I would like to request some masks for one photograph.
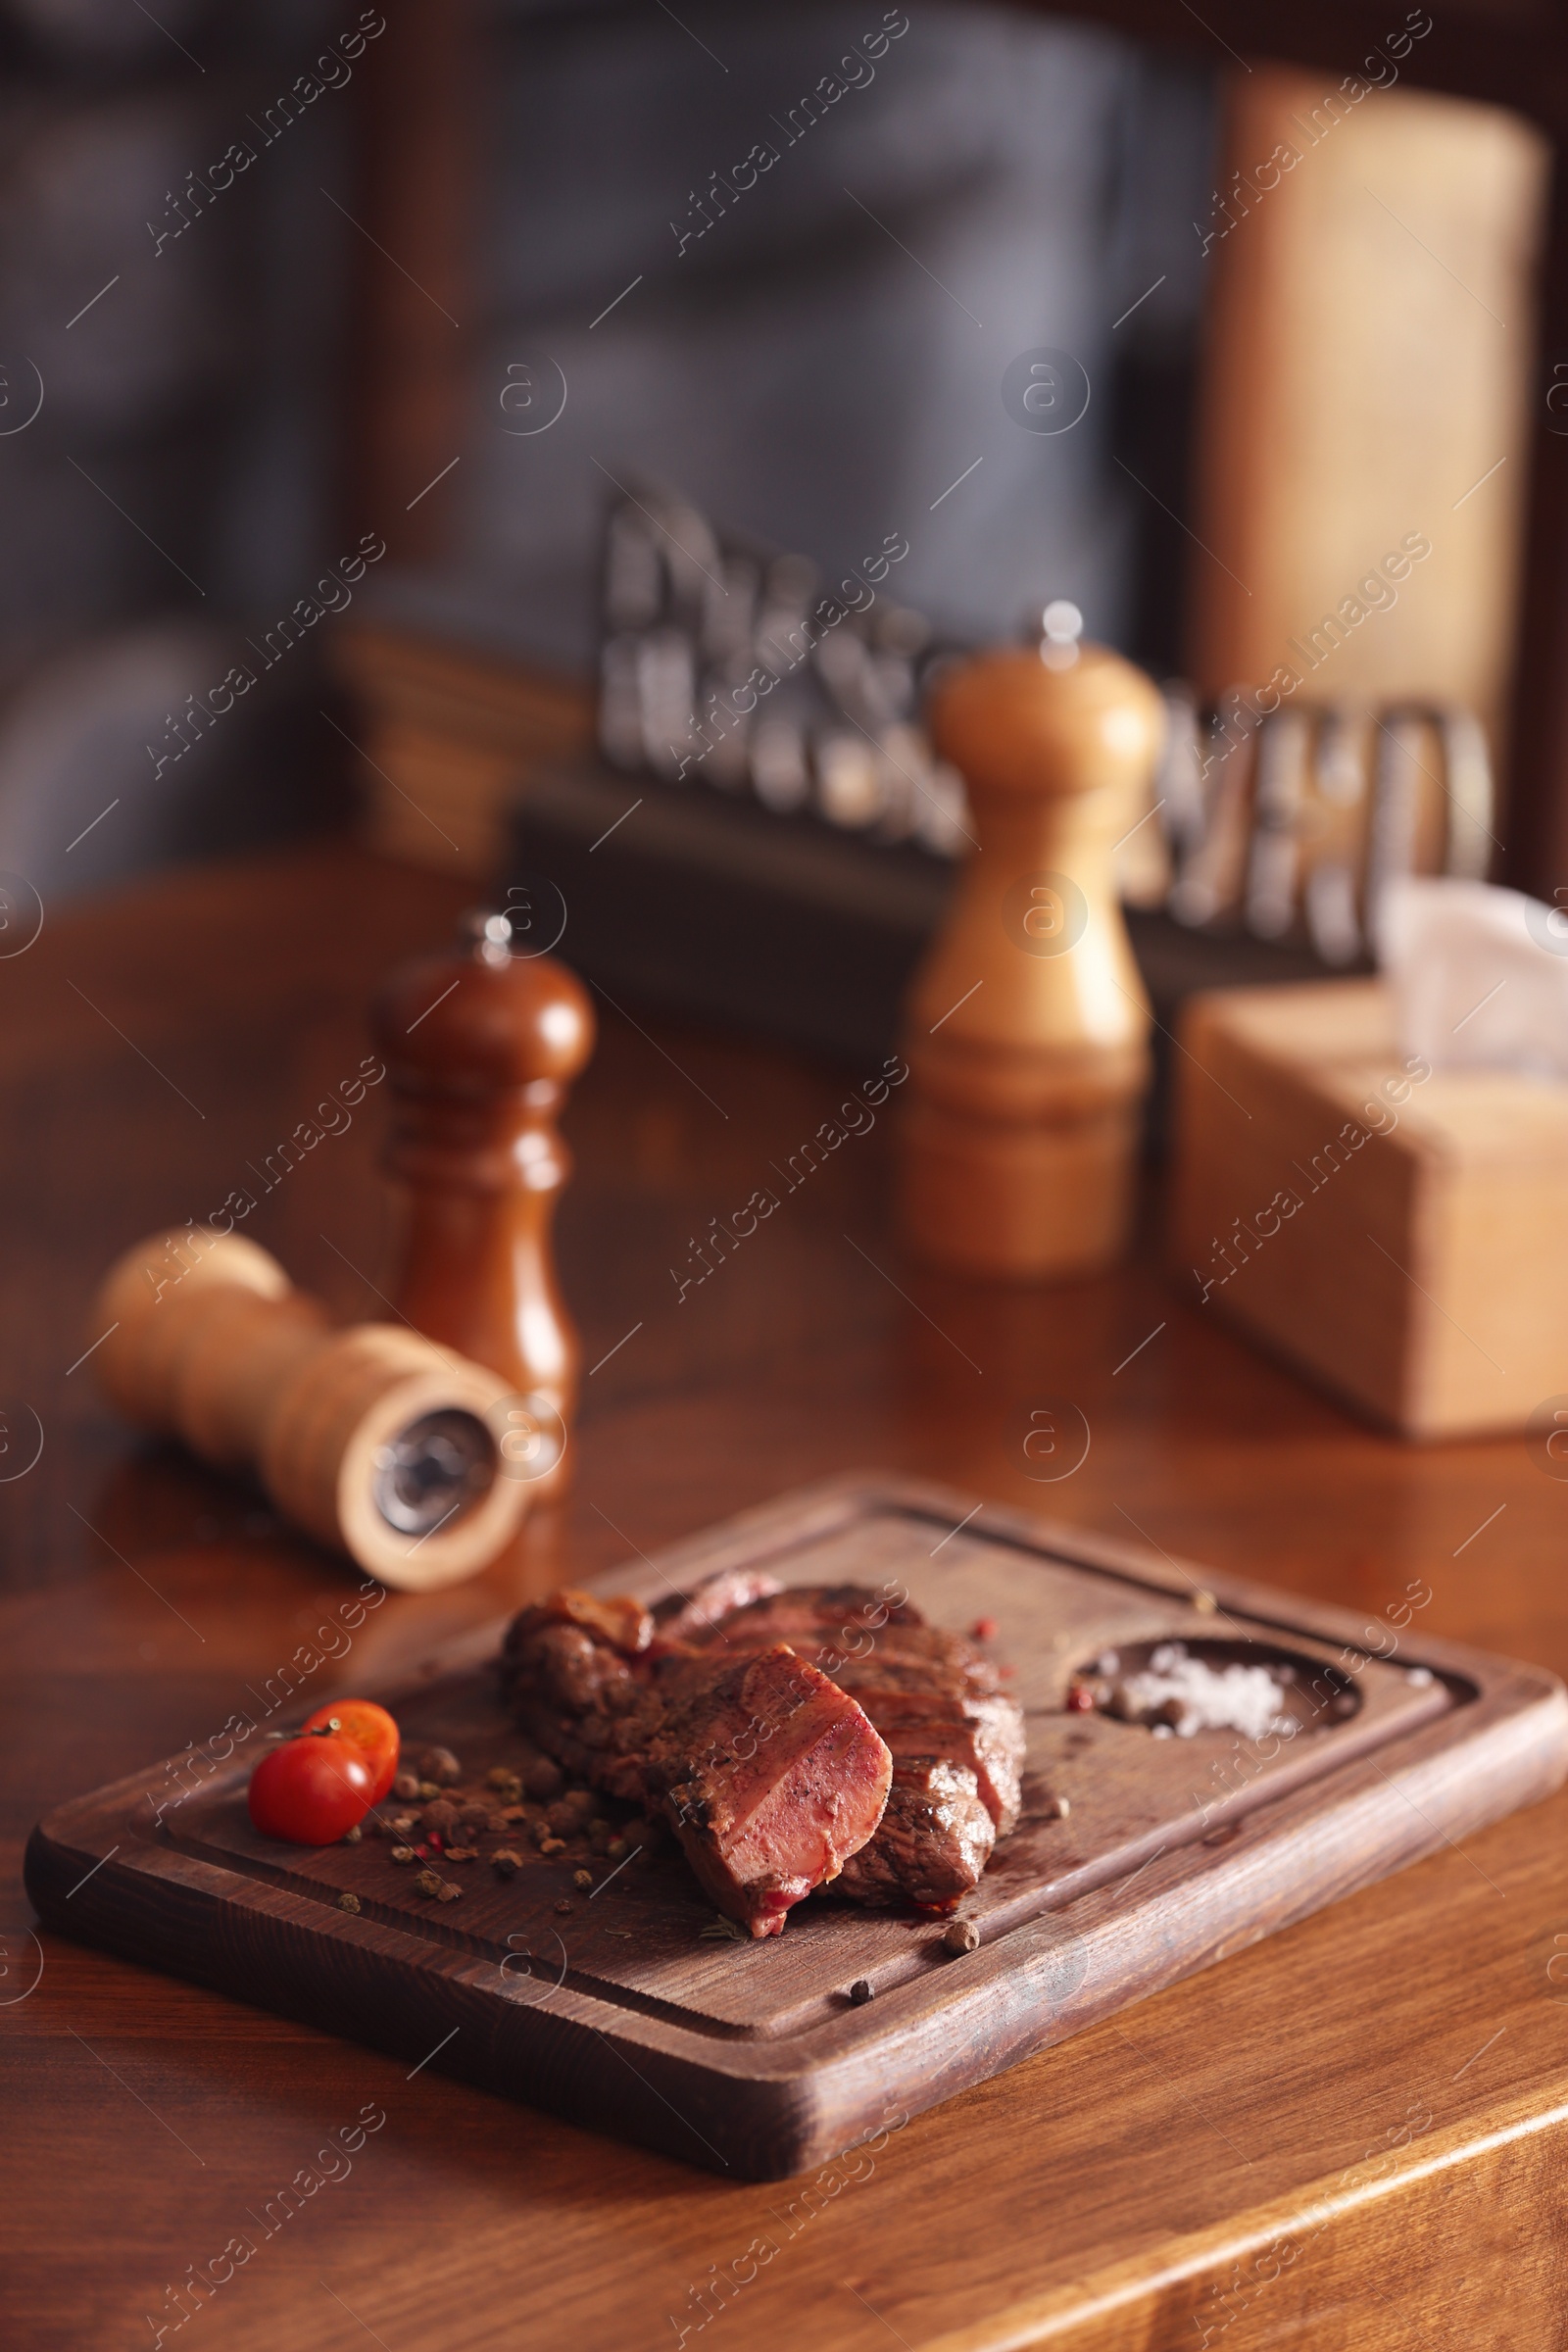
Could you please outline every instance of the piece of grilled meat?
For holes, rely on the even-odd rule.
[[[834,1891],[870,1905],[906,1901],[949,1910],[979,1881],[995,1840],[1016,1822],[1024,1740],[1020,1709],[1001,1689],[997,1671],[965,1639],[927,1625],[910,1603],[859,1586],[785,1588],[755,1572],[721,1574],[647,1615],[634,1603],[565,1592],[521,1613],[509,1630],[503,1667],[510,1699],[531,1737],[562,1763],[609,1793],[665,1817],[716,1905],[760,1936],[778,1932],[788,1908],[809,1891]]]
[[[1017,1823],[1025,1740],[1021,1710],[1003,1690],[997,1669],[965,1638],[927,1624],[912,1604],[860,1586],[781,1587],[725,1610],[716,1579],[712,1587],[655,1612],[655,1651],[673,1622],[682,1625],[682,1645],[734,1659],[784,1641],[857,1700],[889,1747],[896,1765],[893,1788],[878,1832],[829,1890],[865,1902],[911,1901],[949,1909],[978,1883],[997,1839]]]
[[[528,1732],[548,1752],[609,1793],[663,1815],[715,1906],[760,1937],[781,1932],[788,1909],[840,1872],[881,1821],[892,1776],[892,1757],[857,1702],[784,1642],[760,1645],[737,1656],[648,1651],[648,1619],[608,1624],[591,1596],[564,1592],[521,1613],[509,1630],[503,1664],[512,1702]]]

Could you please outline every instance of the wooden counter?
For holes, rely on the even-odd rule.
[[[1249,1951],[924,2118],[810,2182],[739,2186],[574,2131],[526,2109],[31,1932],[18,1868],[27,1828],[51,1804],[208,1736],[286,1660],[348,1587],[333,1562],[283,1537],[256,1497],[128,1438],[89,1388],[79,1322],[102,1267],[139,1234],[217,1209],[367,1052],[362,1006],[388,960],[442,939],[466,890],[332,846],[172,879],[48,919],[36,945],[0,965],[7,1462],[43,1452],[0,1489],[0,1739],[5,1741],[0,2046],[5,2085],[0,2328],[25,2352],[173,2341],[179,2283],[243,2232],[257,2250],[199,2310],[208,2348],[614,2352],[672,2343],[886,2348],[1261,2346],[1542,2346],[1561,2339],[1565,2262],[1555,2178],[1568,2140],[1568,1795]],[[737,1207],[838,1103],[839,1076],[743,1044],[637,1027],[605,1006],[605,1039],[566,1122],[580,1166],[562,1217],[562,1265],[592,1373],[570,1502],[477,1582],[432,1597],[393,1596],[319,1681],[321,1696],[380,1679],[561,1576],[593,1573],[808,1479],[864,1463],[924,1475],[1378,1615],[1424,1584],[1421,1627],[1568,1671],[1567,1491],[1517,1439],[1416,1451],[1362,1429],[1229,1336],[1142,1260],[1111,1279],[1032,1294],[928,1278],[899,1261],[886,1228],[886,1125],[844,1146],[716,1275],[676,1301],[692,1236]],[[343,1310],[375,1313],[388,1220],[373,1165],[383,1109],[376,1094],[264,1197],[248,1230]],[[1081,1409],[1092,1444],[1072,1476],[1037,1484],[1023,1442],[1048,1397]],[[317,2156],[362,2117],[385,2116],[351,2156]]]

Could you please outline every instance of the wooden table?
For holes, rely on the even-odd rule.
[[[27,1828],[48,1805],[208,1735],[294,1649],[344,1586],[332,1561],[286,1538],[254,1496],[126,1437],[92,1395],[80,1322],[101,1268],[143,1231],[210,1212],[362,1057],[364,1001],[389,959],[443,939],[465,892],[332,845],[173,878],[48,920],[35,946],[0,965],[0,1113],[6,1133],[3,1391],[42,1418],[42,1457],[0,1489],[4,1887],[0,2031],[6,2084],[0,2333],[21,2352],[151,2343],[186,2310],[170,2291],[243,2232],[257,2250],[199,2309],[205,2346],[447,2352],[492,2347],[822,2344],[840,2352],[1000,2346],[1471,2347],[1565,2343],[1564,2231],[1552,2176],[1568,2141],[1568,1794],[1247,1952],[904,2129],[808,2188],[730,2184],[29,1930],[18,1870]],[[689,1236],[739,1204],[838,1102],[835,1074],[739,1044],[636,1025],[606,1010],[604,1042],[566,1122],[580,1165],[562,1217],[562,1264],[590,1363],[573,1497],[488,1575],[450,1593],[392,1597],[319,1694],[373,1683],[561,1577],[592,1573],[807,1479],[873,1462],[929,1476],[1378,1614],[1424,1580],[1423,1627],[1568,1670],[1567,1493],[1514,1441],[1413,1451],[1366,1432],[1228,1336],[1144,1257],[1114,1277],[1051,1292],[985,1291],[902,1264],[885,1226],[886,1126],[843,1149],[714,1280],[675,1301]],[[384,1106],[376,1097],[266,1197],[249,1229],[344,1311],[375,1313],[388,1221],[373,1163]],[[1077,1402],[1093,1430],[1081,1469],[1038,1485],[1021,1450],[1030,1409],[1049,1395]],[[254,2219],[362,2111],[386,2119],[270,2237]],[[777,2247],[738,2289],[755,2239]],[[727,2273],[728,2304],[699,2295]]]

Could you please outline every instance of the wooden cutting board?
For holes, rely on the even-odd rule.
[[[653,1600],[723,1567],[760,1562],[786,1582],[900,1582],[933,1621],[960,1630],[995,1619],[995,1654],[1013,1663],[1029,1735],[1023,1818],[963,1908],[982,1936],[973,1954],[949,1956],[940,1920],[815,1899],[796,1909],[777,1939],[730,1941],[675,1852],[596,1864],[593,1891],[577,1889],[568,1865],[533,1852],[512,1880],[467,1864],[460,1902],[428,1904],[379,1841],[287,1849],[250,1830],[244,1795],[260,1734],[182,1801],[156,1813],[174,1784],[162,1763],[57,1810],[32,1832],[24,1869],[37,1911],[55,1929],[739,2179],[796,2174],[1556,1788],[1568,1770],[1568,1695],[1554,1676],[1424,1637],[1415,1605],[1405,1627],[1360,1618],[925,1485],[861,1476],[794,1494],[597,1584]],[[1069,1676],[1114,1648],[1124,1666],[1170,1637],[1212,1656],[1293,1661],[1302,1726],[1294,1739],[1250,1744],[1230,1732],[1176,1738],[1062,1707]],[[470,1778],[518,1755],[491,1667],[501,1627],[443,1650],[404,1689],[383,1692],[411,1744],[448,1743]],[[854,2004],[848,1988],[863,1978],[874,1997]]]

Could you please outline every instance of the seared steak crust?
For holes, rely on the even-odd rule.
[[[974,1774],[962,1766],[936,1759],[895,1761],[892,1786],[882,1821],[874,1838],[850,1860],[830,1890],[871,1906],[909,1902],[932,1908],[950,1908],[976,1885],[989,1859],[996,1835],[992,1819],[978,1791]]]

